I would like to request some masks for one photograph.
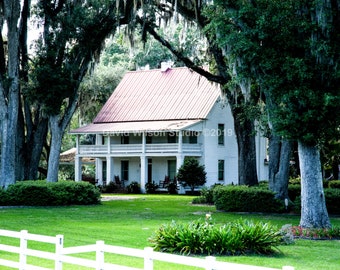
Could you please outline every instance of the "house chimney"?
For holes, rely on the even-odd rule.
[[[173,62],[169,60],[170,61],[165,62],[161,62],[161,72],[165,72],[172,67]]]

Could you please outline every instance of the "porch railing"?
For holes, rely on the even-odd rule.
[[[78,154],[83,155],[97,155],[110,154],[117,155],[134,154],[138,155],[143,153],[143,144],[112,144],[110,145],[80,145],[78,149]],[[175,154],[180,152],[180,147],[178,143],[173,143],[169,144],[145,144],[145,154],[158,154],[160,153]],[[202,150],[202,146],[199,144],[189,144],[183,143],[181,149],[181,154],[188,154],[201,155]]]

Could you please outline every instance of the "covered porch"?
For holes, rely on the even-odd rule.
[[[125,130],[97,130],[94,144],[81,144],[80,135],[85,133],[77,133],[76,144],[75,167],[75,181],[81,181],[81,175],[82,161],[84,157],[95,158],[96,176],[96,181],[98,185],[106,185],[118,177],[126,185],[132,182],[136,182],[140,183],[142,192],[145,192],[145,183],[152,182],[158,183],[166,177],[173,179],[186,156],[202,157],[203,153],[203,146],[201,140],[202,131],[200,125],[187,129],[200,121],[189,121],[184,125],[182,120],[181,124],[171,122],[171,128],[159,130],[152,130],[148,129],[148,125],[143,125],[144,130],[137,131],[129,129]]]

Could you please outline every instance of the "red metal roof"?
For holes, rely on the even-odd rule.
[[[127,72],[111,96],[96,117],[92,123],[134,122],[137,121],[148,121],[194,119],[202,119],[206,118],[213,105],[216,101],[220,93],[217,85],[210,82],[205,78],[187,68],[171,68],[164,72],[160,70],[137,71]]]

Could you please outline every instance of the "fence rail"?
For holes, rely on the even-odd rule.
[[[64,239],[63,235],[57,235],[54,237],[28,233],[27,229],[19,232],[4,230],[0,230],[0,236],[20,239],[19,246],[0,244],[0,250],[12,253],[19,254],[19,261],[13,261],[1,258],[0,252],[0,266],[5,266],[21,270],[50,270],[50,268],[46,268],[34,265],[27,264],[27,257],[30,256],[46,259],[54,261],[54,270],[63,270],[63,263],[81,266],[98,270],[116,269],[121,270],[154,270],[154,261],[158,261],[167,262],[179,265],[192,266],[208,270],[220,270],[224,269],[233,270],[278,270],[271,268],[216,261],[216,257],[208,256],[204,258],[200,258],[156,252],[151,247],[146,247],[144,250],[131,248],[108,245],[102,241],[98,241],[94,244],[81,246],[69,247],[64,247]],[[144,268],[137,268],[114,264],[105,262],[105,253],[130,256],[140,258],[144,260]],[[55,252],[50,252],[28,248],[28,241],[34,241],[48,243],[55,245]],[[95,252],[96,255],[94,260],[77,257],[74,254],[88,253],[86,252]],[[295,270],[290,266],[283,266],[281,270]]]

